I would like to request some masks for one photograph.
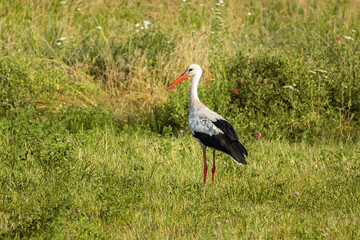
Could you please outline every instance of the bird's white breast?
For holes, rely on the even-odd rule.
[[[220,129],[216,127],[213,123],[214,122],[219,119],[223,119],[220,115],[208,109],[207,107],[203,106],[204,107],[200,107],[197,109],[190,109],[188,121],[189,121],[189,126],[191,130],[192,133],[197,132],[205,133],[211,136],[216,134],[223,133]]]

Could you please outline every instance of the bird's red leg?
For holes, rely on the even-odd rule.
[[[206,158],[206,150],[203,150],[204,162],[204,183],[203,187],[205,188],[206,182],[207,170],[208,170]]]
[[[213,161],[212,176],[212,181],[214,187],[215,172],[216,170],[215,161],[215,150],[213,150]]]

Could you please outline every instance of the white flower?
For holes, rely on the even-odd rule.
[[[295,91],[299,91],[296,89],[295,90],[296,84],[294,84],[291,86],[292,85],[287,86],[283,86],[283,88],[288,89]]]
[[[187,0],[183,0],[184,4],[186,1]]]
[[[61,45],[61,42],[59,41],[55,43],[57,44],[55,45]]]
[[[61,1],[60,3],[61,5],[65,5],[66,3],[66,1]]]
[[[354,30],[350,30],[354,33],[357,31]]]
[[[141,24],[137,23],[135,24],[135,28],[139,27],[140,25]]]
[[[62,37],[57,40],[59,41],[64,41],[68,38],[66,37]]]
[[[250,12],[248,12],[247,15],[250,16],[253,14]]]
[[[288,86],[283,86],[283,88],[288,88],[292,90],[294,90],[294,87],[290,85]]]
[[[145,29],[149,28],[148,27],[148,25],[152,24],[151,23],[145,20],[144,19],[143,24]]]
[[[141,30],[145,29],[143,28],[145,27],[140,27]]]
[[[349,40],[353,40],[353,38],[349,36],[344,36],[345,39]]]
[[[80,12],[82,10],[80,8],[76,8],[76,10]]]
[[[199,4],[200,8],[201,7],[205,6],[203,4]]]
[[[96,29],[101,30],[103,28],[101,26],[97,26]]]

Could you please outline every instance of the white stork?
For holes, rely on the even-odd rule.
[[[206,158],[206,147],[209,147],[213,149],[213,157],[212,180],[214,186],[215,172],[216,169],[215,164],[215,150],[219,150],[229,155],[236,163],[245,165],[247,164],[245,159],[248,154],[244,146],[238,141],[238,137],[233,127],[221,116],[208,108],[199,100],[197,92],[197,87],[202,74],[202,70],[200,66],[195,64],[191,64],[182,75],[175,80],[166,90],[170,89],[185,79],[191,76],[191,81],[189,99],[189,114],[188,121],[192,134],[200,144],[203,150],[204,162],[204,188],[206,183],[206,177],[208,168]]]

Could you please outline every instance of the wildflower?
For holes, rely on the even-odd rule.
[[[32,137],[28,137],[27,140],[30,140],[31,138]]]
[[[350,40],[355,40],[351,37],[349,36],[344,36],[345,39]]]
[[[312,207],[315,209],[318,207],[315,205]]]
[[[329,229],[328,226],[327,228],[326,226],[325,231],[327,231],[328,233]]]
[[[348,172],[349,170],[349,168],[346,168],[345,171]]]
[[[339,33],[337,36],[337,39],[341,39],[339,38],[341,37]]]
[[[299,192],[295,192],[295,195],[298,196],[299,196]]]
[[[37,141],[37,139],[34,139],[35,144]]]
[[[187,0],[183,0],[184,4],[186,1]]]
[[[101,26],[97,26],[96,29],[101,30],[103,28]]]
[[[308,234],[310,232],[306,230],[305,233]]]
[[[258,135],[255,135],[256,140],[257,139],[261,137],[261,134],[256,134]]]
[[[12,139],[14,138],[10,137],[10,142],[14,140]]]
[[[243,83],[240,79],[238,82],[238,84],[242,84]]]
[[[70,140],[67,140],[67,143],[70,143]]]
[[[221,223],[222,222],[218,221],[217,220],[216,225],[221,225]]]
[[[60,3],[61,5],[65,5],[66,3],[66,1],[61,1]]]
[[[283,88],[287,88],[293,90],[294,90],[294,87],[290,85],[288,86],[283,86]]]
[[[137,23],[135,24],[135,28],[139,27],[140,25],[141,24]]]
[[[329,233],[324,233],[323,236],[325,237],[329,236]]]
[[[37,116],[36,121],[39,121],[39,118]]]
[[[228,223],[230,221],[226,220],[225,219],[225,223]]]
[[[80,213],[80,209],[77,209],[77,213]]]
[[[235,235],[235,232],[231,232],[232,235]]]
[[[325,116],[325,113],[321,114],[324,116]]]
[[[144,28],[145,30],[148,29],[148,25],[152,24],[151,23],[145,20],[143,22]]]
[[[61,140],[58,138],[55,140],[58,142]]]
[[[250,16],[253,14],[250,12],[248,12],[247,15]]]
[[[238,89],[235,88],[234,90],[235,94],[238,94]]]
[[[25,100],[28,100],[28,97],[25,97]]]
[[[217,235],[217,231],[215,230],[213,233],[213,235],[217,236],[215,235]]]

